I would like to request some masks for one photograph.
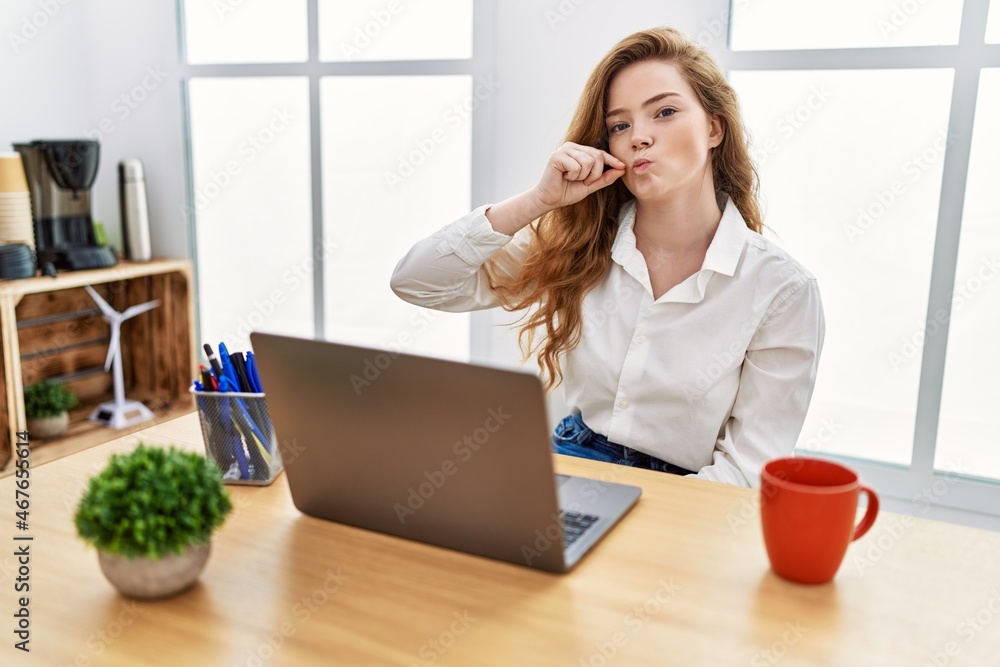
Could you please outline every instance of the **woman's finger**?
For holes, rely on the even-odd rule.
[[[577,160],[575,156],[562,152],[553,155],[553,164],[563,175],[563,180],[575,181],[582,180],[581,174],[589,172],[589,168],[585,170],[584,166]]]
[[[610,185],[620,178],[625,173],[624,169],[609,168],[608,170],[603,172],[600,177],[587,184],[587,193],[588,195]]]
[[[604,151],[601,151],[604,157],[604,162],[613,168],[618,169],[627,169],[626,163],[616,157],[608,152]]]
[[[579,166],[579,171],[577,175],[573,180],[587,180],[600,161],[600,157],[583,150],[573,149],[567,152],[568,156],[572,158]]]

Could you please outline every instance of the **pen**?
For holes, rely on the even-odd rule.
[[[233,424],[239,433],[247,455],[249,463],[253,464],[254,469],[252,475],[252,479],[268,479],[271,456],[267,439],[255,422],[248,408],[240,398],[233,397],[226,400],[231,401],[229,415]],[[244,451],[241,446],[239,454]]]
[[[249,393],[254,392],[246,370],[245,360],[241,352],[234,352],[229,355],[230,361],[238,379],[241,391]]]
[[[245,414],[251,426],[255,427],[257,445],[265,455],[268,462],[270,461],[271,441],[266,435],[270,430],[271,426],[261,399],[248,398],[243,405],[246,409]],[[241,352],[234,352],[229,355],[231,365],[239,381],[241,391],[252,394],[255,390],[246,366],[246,362]]]
[[[251,413],[243,399],[234,397],[231,417],[243,437],[251,462],[256,463],[253,478],[266,480],[269,475],[268,467],[270,460],[271,443]],[[224,343],[220,342],[218,347],[223,376],[220,380],[220,391],[244,392],[239,375],[238,366],[243,356],[239,353],[230,354]],[[256,406],[251,399],[251,404],[256,410]]]
[[[264,437],[264,444],[269,453],[272,451],[274,441],[273,438],[274,430],[264,401],[262,398],[259,402],[255,401],[254,406],[257,418],[257,423]],[[246,371],[252,390],[257,393],[264,393],[256,366],[255,354],[251,351],[247,351],[245,363]]]
[[[231,388],[226,391],[241,392],[239,380],[227,349],[224,343],[220,342],[218,347],[219,351],[219,355],[218,360],[221,367],[221,372],[228,380]],[[220,391],[221,389],[221,377],[220,379]]]
[[[215,354],[210,344],[206,343],[203,346],[216,378],[221,378],[223,374],[223,368],[218,358]]]
[[[243,438],[236,417],[232,414],[234,410],[232,403],[233,399],[229,397],[221,398],[220,411],[221,418],[226,426],[226,432],[227,448],[236,460],[240,474],[240,479],[247,480],[251,478],[247,457],[243,447]],[[224,376],[220,378],[219,391],[224,392],[228,390],[228,379]],[[235,427],[235,432],[229,430],[229,426]]]
[[[208,392],[216,391],[217,387],[215,383],[215,379],[207,369],[201,371],[201,380],[202,390]]]
[[[258,393],[264,393],[257,369],[256,365],[255,354],[251,351],[246,351],[246,367],[249,378],[254,391]]]

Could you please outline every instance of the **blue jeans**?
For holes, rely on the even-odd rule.
[[[591,430],[583,421],[579,414],[574,413],[564,418],[556,427],[552,436],[553,449],[556,453],[623,465],[660,471],[680,475],[693,474],[690,471],[635,450],[609,441],[606,437]]]

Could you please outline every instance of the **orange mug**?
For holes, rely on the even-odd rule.
[[[824,583],[833,579],[845,555],[849,543],[863,536],[875,522],[879,507],[878,497],[874,491],[861,483],[857,474],[843,465],[818,458],[796,457],[771,460],[764,465],[761,477],[761,512],[764,541],[773,571],[781,577],[800,583]],[[854,526],[859,496],[863,491],[868,497],[867,511],[859,524]]]

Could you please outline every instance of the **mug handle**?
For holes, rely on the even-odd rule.
[[[875,521],[879,510],[879,499],[875,492],[870,488],[864,485],[859,485],[859,491],[867,494],[868,502],[866,512],[861,521],[855,529],[850,541],[857,540],[865,534],[871,528]]]

